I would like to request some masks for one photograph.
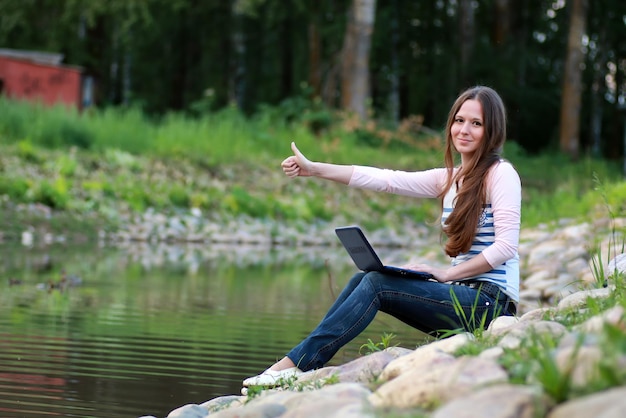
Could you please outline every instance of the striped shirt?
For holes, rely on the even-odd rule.
[[[519,302],[519,256],[517,252],[521,217],[521,183],[518,174],[510,163],[502,161],[490,169],[486,179],[487,203],[477,226],[476,235],[469,251],[452,258],[451,262],[453,266],[468,260],[481,252],[493,270],[465,279],[484,280],[499,286],[514,300]],[[360,166],[355,166],[349,186],[421,198],[436,198],[445,186],[448,171],[444,168],[439,168],[416,172],[399,171]],[[442,219],[443,224],[454,208],[453,204],[457,189],[453,186],[444,197]]]

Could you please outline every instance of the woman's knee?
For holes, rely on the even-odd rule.
[[[366,282],[370,287],[376,291],[383,289],[389,278],[388,276],[379,272],[375,271],[371,271],[364,274],[360,282]]]
[[[359,272],[355,274],[354,274],[349,281],[349,286],[353,288],[357,286],[367,274],[366,272]]]

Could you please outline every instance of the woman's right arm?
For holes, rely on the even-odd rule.
[[[291,148],[294,155],[287,158],[281,164],[283,170],[286,175],[292,178],[300,176],[312,176],[341,183],[348,185],[352,176],[354,169],[353,165],[341,165],[317,162],[313,162],[309,160],[299,151],[294,142],[291,142]]]

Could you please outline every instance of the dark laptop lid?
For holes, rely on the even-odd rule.
[[[344,227],[336,228],[335,231],[339,239],[358,268],[363,271],[381,271],[385,267],[373,249],[360,228],[356,226],[348,226]]]
[[[336,227],[335,232],[357,267],[363,271],[378,271],[403,277],[407,277],[425,280],[433,279],[432,275],[428,273],[392,266],[385,266],[380,259],[360,228],[358,226]]]

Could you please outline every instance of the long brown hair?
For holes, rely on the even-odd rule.
[[[483,86],[476,86],[465,91],[458,97],[450,110],[446,126],[445,164],[448,171],[447,183],[439,197],[443,198],[454,183],[458,187],[454,209],[447,218],[443,230],[448,238],[444,249],[448,255],[453,257],[470,250],[476,229],[487,199],[485,181],[489,169],[500,160],[503,146],[506,136],[506,113],[504,105],[500,97],[493,89]],[[483,112],[484,135],[478,149],[472,156],[468,164],[459,168],[458,172],[454,174],[454,149],[451,132],[451,128],[458,112],[463,103],[468,100],[476,100],[480,102]]]

